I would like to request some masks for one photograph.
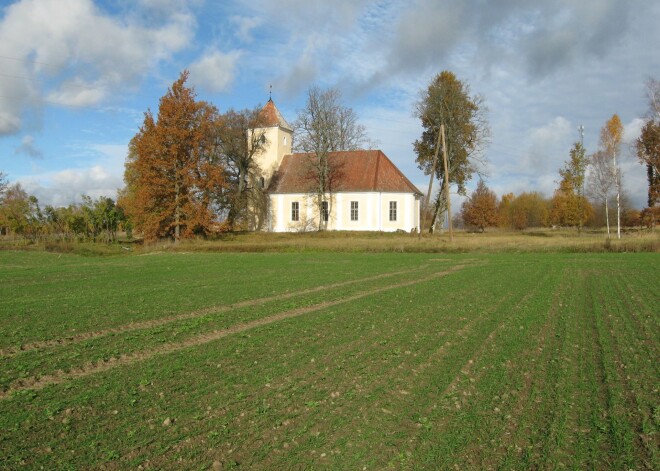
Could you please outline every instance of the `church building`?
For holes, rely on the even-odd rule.
[[[403,174],[381,150],[364,150],[333,152],[328,155],[328,161],[333,171],[331,188],[320,203],[309,174],[313,174],[310,163],[312,155],[303,153],[292,153],[293,130],[270,98],[262,110],[263,128],[251,130],[262,135],[264,150],[255,156],[260,172],[260,186],[267,189],[268,209],[264,230],[276,232],[288,232],[317,230],[320,224],[328,230],[379,231],[409,231],[420,230],[420,205],[422,194]]]

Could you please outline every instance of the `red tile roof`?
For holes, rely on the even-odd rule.
[[[329,161],[331,168],[337,169],[335,180],[332,184],[332,191],[357,192],[397,192],[422,194],[403,174],[381,150],[359,150],[355,151],[334,152],[329,154]],[[289,154],[284,156],[278,170],[271,181],[269,188],[269,193],[307,193],[314,190],[314,171],[310,168],[310,161],[314,154]]]
[[[279,126],[290,131],[293,129],[291,127],[283,117],[275,105],[271,98],[269,100],[260,112],[260,117],[265,126],[266,127],[270,127]]]

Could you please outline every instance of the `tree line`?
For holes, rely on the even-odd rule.
[[[500,201],[481,179],[476,189],[462,206],[458,222],[482,231],[489,226],[520,230],[530,227],[576,227],[581,231],[583,226],[606,227],[608,239],[615,220],[617,237],[621,238],[621,227],[653,228],[660,214],[658,203],[658,178],[657,174],[659,151],[660,122],[657,107],[650,112],[642,132],[634,144],[634,148],[641,163],[647,165],[648,189],[648,207],[641,211],[631,208],[623,191],[621,171],[616,161],[622,152],[623,124],[616,113],[601,128],[598,150],[588,156],[582,142],[575,142],[569,153],[569,158],[559,172],[559,185],[550,199],[538,193],[524,193],[515,197],[512,193],[503,195]],[[652,106],[660,96],[658,82],[648,81],[649,95]]]
[[[601,131],[598,149],[588,156],[582,142],[576,142],[570,151],[569,158],[559,172],[559,186],[548,200],[538,193],[505,194],[499,202],[495,194],[487,188],[482,179],[483,148],[488,144],[489,131],[482,98],[478,95],[470,96],[468,85],[457,79],[453,73],[445,71],[436,76],[422,93],[416,110],[424,129],[422,138],[414,143],[419,168],[432,177],[424,211],[430,216],[429,232],[433,231],[440,213],[447,210],[449,199],[448,185],[455,184],[458,194],[468,197],[457,216],[460,222],[483,231],[487,227],[498,226],[513,229],[554,226],[582,228],[585,224],[597,224],[601,222],[599,215],[603,213],[608,238],[611,233],[610,207],[613,211],[612,222],[616,222],[617,237],[621,237],[622,224],[653,228],[660,214],[659,200],[660,186],[659,162],[660,158],[660,82],[650,79],[647,84],[649,108],[641,134],[634,144],[634,149],[639,160],[647,168],[648,190],[648,207],[640,212],[629,210],[624,213],[622,177],[620,168],[623,128],[620,118],[615,114],[605,123]],[[467,196],[466,184],[476,172],[480,180],[475,192]],[[446,142],[442,151],[449,165],[438,165],[441,138]],[[440,187],[432,204],[430,203],[431,189],[435,177]]]
[[[43,239],[73,242],[90,241],[107,243],[116,241],[118,232],[123,231],[130,237],[132,233],[132,226],[126,217],[121,207],[117,206],[112,198],[104,197],[93,199],[88,196],[82,196],[82,203],[59,207],[48,205],[42,209],[36,197],[27,193],[19,183],[9,185],[4,174],[0,174],[0,235],[11,237],[33,242]]]
[[[147,241],[211,235],[226,231],[262,229],[267,220],[268,201],[256,156],[268,145],[261,107],[220,113],[214,105],[196,98],[195,90],[185,85],[189,74],[185,70],[160,100],[156,115],[147,109],[143,122],[130,144],[124,173],[125,187],[119,191],[117,202],[109,198],[83,198],[83,202],[58,209],[47,205],[42,211],[35,196],[28,195],[18,183],[9,185],[5,174],[0,173],[0,234],[19,236],[31,240],[47,235],[67,240],[115,240],[119,230],[139,233]],[[414,112],[422,123],[423,133],[413,144],[417,165],[431,179],[423,210],[427,228],[432,232],[449,206],[449,187],[468,198],[458,213],[464,224],[481,230],[495,226],[519,230],[534,227],[599,225],[607,226],[608,237],[615,220],[619,237],[622,224],[653,226],[658,217],[660,136],[660,83],[652,79],[647,84],[649,107],[642,133],[634,145],[637,158],[648,169],[648,208],[637,215],[626,207],[620,168],[623,127],[616,113],[602,128],[598,150],[589,155],[580,141],[575,143],[563,168],[559,170],[560,184],[550,199],[536,192],[503,195],[500,201],[484,182],[484,152],[491,136],[483,96],[470,94],[470,86],[449,71],[442,71],[422,91]],[[325,228],[321,205],[334,190],[334,183],[341,175],[342,169],[332,167],[329,152],[364,148],[372,144],[352,108],[342,105],[339,90],[311,87],[294,124],[294,151],[307,153],[310,194],[319,206],[318,230]],[[476,174],[480,180],[475,192],[468,196],[467,184]],[[431,194],[434,181],[440,189]]]

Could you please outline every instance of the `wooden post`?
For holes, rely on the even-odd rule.
[[[444,169],[445,193],[447,208],[448,221],[448,225],[450,237],[450,241],[453,242],[453,233],[451,215],[451,208],[449,186],[448,164],[447,155],[446,145],[444,124],[441,124],[440,131],[442,138],[443,155]]]
[[[426,221],[426,215],[428,211],[428,206],[430,202],[433,180],[435,176],[435,170],[437,163],[438,154],[439,150],[442,132],[439,130],[434,156],[433,163],[431,168],[429,184],[424,207],[424,210],[421,227],[419,232],[420,236]],[[441,131],[443,128],[441,124]],[[443,140],[444,143],[444,137]]]

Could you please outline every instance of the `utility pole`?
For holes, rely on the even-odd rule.
[[[436,145],[432,167],[431,166],[429,185],[426,197],[422,224],[420,228],[420,236],[426,221],[426,214],[428,213],[433,182],[435,176],[435,172],[440,144],[441,136],[442,132],[439,131],[437,140]],[[430,228],[430,232],[433,233],[433,228]],[[441,124],[441,129],[443,129],[442,126]]]
[[[580,131],[581,141],[581,145],[583,145],[584,137],[584,129],[585,129],[583,125],[579,125],[578,128],[579,133]]]
[[[447,211],[448,225],[450,237],[450,241],[453,242],[453,233],[451,215],[451,208],[449,187],[448,164],[446,146],[445,133],[444,124],[441,124],[440,131],[442,138],[443,155],[444,169],[445,193],[447,207]]]
[[[579,196],[579,212],[580,210],[579,219],[579,225],[578,229],[579,235],[582,235],[582,220],[584,213],[583,203],[585,192],[585,176],[584,171],[582,168],[582,162],[580,162],[580,166],[579,170],[583,173],[580,175],[582,184],[581,193]],[[584,147],[584,127],[581,123],[578,127],[578,131],[580,132],[580,141],[581,149],[583,153],[583,157],[586,158],[586,153]]]

